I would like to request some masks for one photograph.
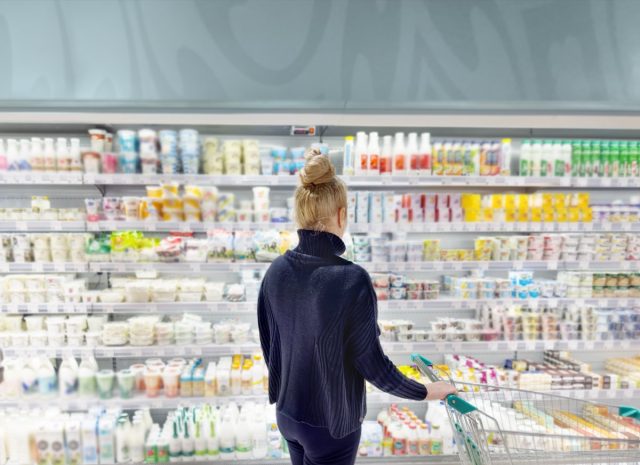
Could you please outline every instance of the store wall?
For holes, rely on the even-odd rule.
[[[640,107],[640,2],[631,0],[146,0],[0,0],[0,106],[40,105],[197,106],[212,108],[273,108],[331,109],[379,107],[396,109],[423,108],[569,108],[614,109]]]

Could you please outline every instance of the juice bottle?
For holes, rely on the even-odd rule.
[[[344,138],[343,163],[343,174],[349,176],[354,174],[354,152],[355,148],[354,143],[354,136],[347,136]]]
[[[383,137],[383,142],[380,160],[380,174],[385,175],[390,175],[392,172],[392,136],[387,135]]]
[[[440,432],[440,428],[438,424],[432,424],[431,437],[431,455],[442,455],[443,451],[443,440],[442,436]]]
[[[634,177],[638,176],[639,171],[640,157],[640,153],[637,141],[633,141],[629,143],[629,166],[628,168],[629,176],[634,176]]]
[[[564,176],[565,170],[565,164],[562,151],[562,145],[559,141],[555,141],[552,148],[554,164],[554,176],[559,177]]]
[[[355,164],[355,173],[358,175],[366,174],[369,164],[367,152],[367,136],[365,132],[358,132],[356,135],[355,156],[354,158]]]
[[[580,176],[580,170],[582,153],[580,141],[573,140],[571,146],[572,146],[571,159],[571,173],[572,177],[576,177]]]
[[[428,430],[428,426],[424,424],[421,424],[418,432],[419,442],[419,455],[427,456],[431,454],[431,444],[430,435]]]
[[[443,159],[444,175],[449,176],[454,175],[455,165],[455,160],[453,150],[453,144],[450,142],[445,142],[443,146]]]
[[[629,145],[627,141],[620,141],[620,166],[619,171],[620,169],[619,176],[624,177],[629,176],[628,172],[628,166],[630,171],[629,149]]]
[[[542,169],[542,144],[538,141],[534,140],[531,147],[531,162],[530,175],[535,177],[544,176]],[[546,164],[545,167],[546,170]]]
[[[571,176],[572,172],[572,146],[568,141],[564,141],[562,145],[562,152],[564,164],[564,172],[563,176]]]
[[[479,154],[479,176],[486,176],[490,174],[489,162],[488,158],[490,157],[488,153],[490,149],[490,145],[485,142],[480,145]]]
[[[554,167],[553,158],[553,147],[551,141],[547,140],[543,142],[542,147],[540,171],[540,176],[545,177],[551,176],[553,173],[553,165]]]
[[[409,162],[409,174],[418,175],[420,171],[420,156],[418,148],[418,144],[417,133],[408,133],[408,139],[407,146],[406,150]]]
[[[394,147],[393,152],[393,174],[405,174],[407,169],[406,157],[406,153],[404,141],[404,133],[398,131],[395,135]]]
[[[592,163],[592,159],[591,142],[589,141],[582,141],[582,162],[583,168],[581,168],[581,174],[583,170],[584,172],[583,176],[592,177],[593,175]]]
[[[31,140],[31,148],[30,161],[32,170],[37,171],[44,171],[44,155],[43,150],[42,139],[33,137]],[[1,156],[1,151],[2,147],[0,147],[0,158]]]
[[[531,145],[530,140],[524,139],[522,143],[520,151],[519,170],[519,176],[531,176]]]
[[[398,456],[402,456],[406,455],[407,437],[407,432],[404,423],[398,421],[393,429],[393,436],[392,434],[393,442],[393,455]]]
[[[601,162],[601,148],[600,141],[592,141],[591,146],[591,168],[593,177],[600,177],[602,169]]]
[[[369,142],[367,150],[368,154],[368,175],[380,175],[380,168],[379,164],[380,156],[380,149],[378,136],[378,132],[371,132],[369,135]]]
[[[617,141],[613,141],[610,146],[610,168],[612,177],[616,177],[620,176],[620,145]]]
[[[610,145],[609,141],[602,141],[601,146],[601,169],[603,177],[610,177],[612,172],[611,165]]]
[[[501,162],[501,145],[499,141],[493,141],[490,146],[490,174],[495,176],[501,173],[502,160]]]
[[[433,144],[432,161],[432,171],[434,175],[442,175],[444,171],[443,160],[443,144],[438,142]]]
[[[511,144],[511,138],[505,138],[501,140],[500,153],[500,160],[501,164],[500,169],[500,174],[503,176],[511,176],[511,153],[512,149]]]
[[[459,142],[453,142],[452,149],[454,161],[454,167],[452,173],[457,176],[466,175],[469,170],[473,170],[473,168],[468,166],[465,162],[465,158],[464,154],[463,145]]]
[[[407,443],[407,455],[414,456],[419,455],[419,441],[418,432],[416,428],[416,424],[411,422],[408,426]]]
[[[420,167],[419,167],[421,175],[432,175],[432,149],[430,139],[430,133],[422,133],[421,136],[419,152],[420,160]]]

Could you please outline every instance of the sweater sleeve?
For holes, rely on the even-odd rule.
[[[258,324],[261,347],[266,364],[269,365],[270,348],[271,340],[269,322],[270,319],[268,305],[265,294],[265,280],[263,279],[259,292],[258,299],[257,308]]]
[[[364,378],[383,391],[399,397],[415,400],[425,400],[428,391],[424,385],[408,378],[402,374],[384,353],[379,340],[380,331],[377,322],[377,299],[372,285],[367,276],[366,288],[361,292],[354,306],[349,323],[348,345],[356,368]]]

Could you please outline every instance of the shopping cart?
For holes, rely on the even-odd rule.
[[[632,407],[621,407],[586,401],[548,393],[494,386],[455,382],[460,395],[450,395],[444,400],[460,460],[464,465],[529,464],[543,463],[547,465],[564,464],[611,464],[615,463],[640,464],[640,420],[640,411]],[[414,353],[411,358],[420,371],[433,382],[442,380],[430,361]]]

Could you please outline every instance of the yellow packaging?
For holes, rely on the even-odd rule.
[[[505,208],[504,205],[505,201],[504,200],[504,196],[501,194],[494,194],[492,195],[491,196],[491,207],[495,209],[504,208]]]
[[[477,194],[462,194],[461,199],[461,206],[465,209],[470,209],[479,210],[481,207],[481,195]]]
[[[563,193],[555,193],[554,195],[553,193],[554,202],[553,200],[554,208],[563,208],[567,206],[567,198],[565,194]]]
[[[529,220],[529,211],[527,210],[519,210],[517,216],[517,221],[520,222],[528,222]]]
[[[586,208],[581,210],[581,215],[583,223],[584,222],[592,222],[593,220],[593,212],[591,208]]]
[[[528,209],[529,207],[529,196],[526,194],[518,194],[517,198],[518,208],[519,209]]]
[[[489,208],[483,208],[482,211],[482,221],[488,222],[492,222],[493,220],[493,209]]]
[[[542,208],[537,207],[531,209],[531,217],[530,221],[535,222],[541,222],[542,220]]]
[[[170,209],[178,209],[182,210],[183,208],[183,200],[178,198],[166,198],[162,199],[162,204],[163,208]]]
[[[184,221],[184,215],[182,209],[175,209],[163,208],[161,215],[162,221]]]
[[[188,197],[193,197],[199,199],[203,198],[203,191],[201,187],[196,185],[185,185],[184,188],[184,193],[185,197],[190,196]]]
[[[505,194],[505,204],[504,208],[507,209],[513,209],[513,211],[516,207],[516,196],[513,194]]]
[[[590,194],[588,193],[583,192],[577,194],[578,202],[578,207],[588,207],[590,203]]]
[[[472,261],[473,259],[474,251],[470,249],[462,249],[457,251],[457,259],[460,261]]]
[[[508,209],[506,210],[505,211],[505,222],[515,222],[516,218],[516,213],[515,209]]]
[[[147,197],[159,199],[163,197],[163,190],[161,186],[146,186]]]
[[[189,210],[190,211],[199,211],[201,210],[201,206],[200,199],[192,196],[186,197],[186,195],[183,199],[183,207],[185,211]]]
[[[465,221],[468,222],[475,222],[479,221],[480,217],[480,210],[476,209],[465,209],[464,211],[465,217]]]
[[[549,193],[543,193],[542,196],[542,207],[552,207],[553,203],[553,195]]]
[[[555,212],[555,221],[560,222],[567,222],[568,220],[568,214],[566,210],[559,210]]]
[[[166,183],[162,183],[162,188],[163,196],[166,198],[177,198],[179,195],[179,183],[175,182],[164,182]]]
[[[579,222],[580,220],[581,215],[580,213],[580,209],[572,207],[573,208],[569,208],[568,215],[568,221],[571,222]]]

